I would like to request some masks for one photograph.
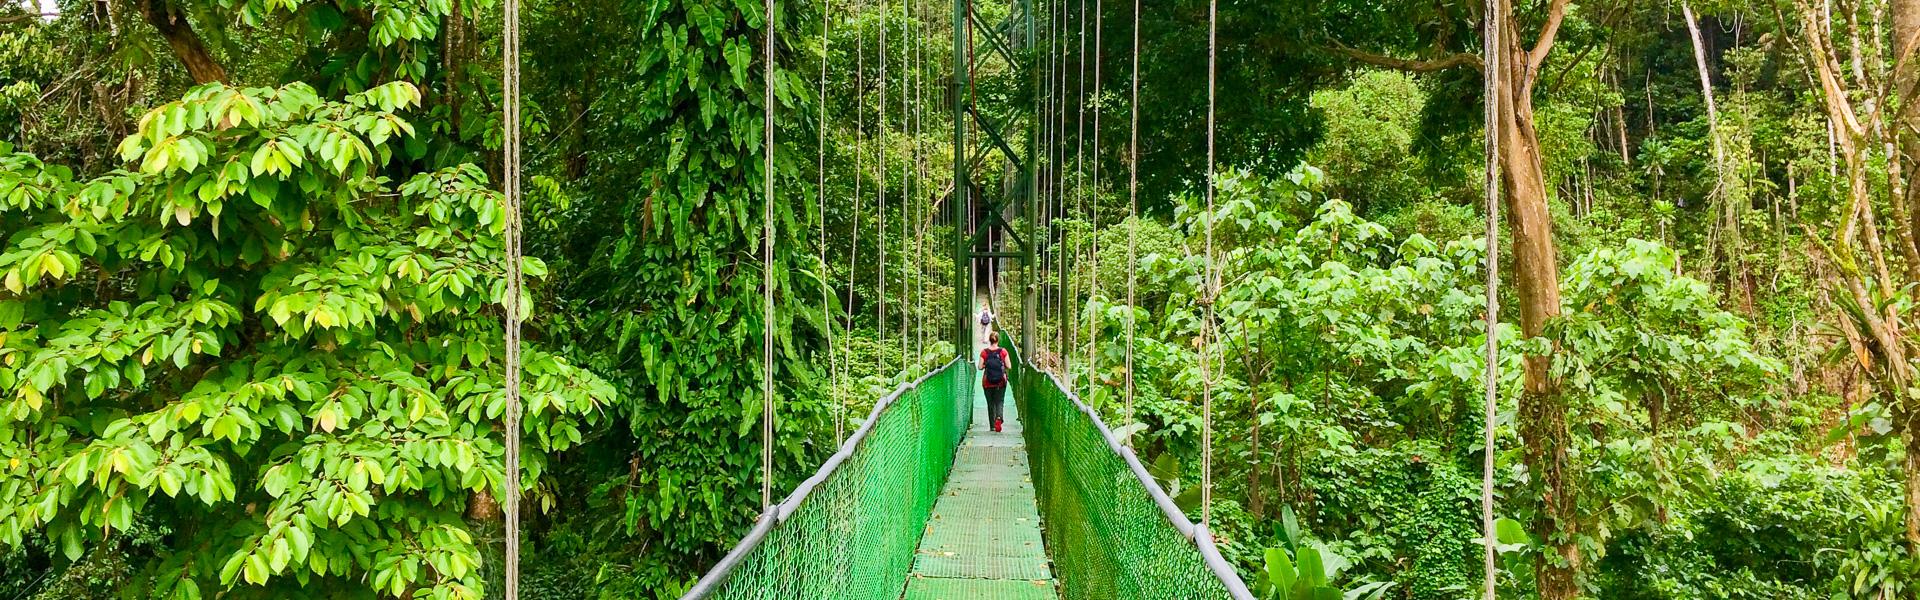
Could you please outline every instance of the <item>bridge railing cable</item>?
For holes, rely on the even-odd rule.
[[[901,594],[932,507],[948,476],[956,448],[972,417],[974,368],[968,363],[957,359],[878,400],[865,421],[816,472],[779,503],[768,508],[738,545],[697,582],[681,599],[895,599]]]
[[[1029,459],[1047,545],[1064,599],[1217,599],[1251,600],[1255,599],[1230,563],[1222,557],[1205,525],[1192,522],[1159,485],[1127,445],[1114,435],[1097,413],[1053,375],[1018,357],[1012,381],[1029,451]]]

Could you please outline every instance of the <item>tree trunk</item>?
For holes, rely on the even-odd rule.
[[[228,81],[228,75],[183,15],[168,0],[146,0],[140,5],[145,20],[155,28],[168,43],[191,77],[198,84]]]
[[[1847,295],[1836,302],[1852,302],[1846,316],[1863,332],[1864,360],[1878,392],[1894,412],[1909,454],[1903,466],[1905,480],[1906,536],[1910,549],[1920,553],[1920,462],[1914,452],[1920,448],[1920,404],[1906,392],[1914,378],[1908,358],[1905,335],[1893,305],[1883,307],[1869,289],[1897,290],[1887,267],[1867,174],[1867,148],[1880,147],[1867,138],[1871,131],[1885,135],[1884,129],[1863,124],[1841,79],[1839,66],[1828,35],[1823,35],[1819,10],[1804,4],[1800,6],[1810,65],[1818,77],[1830,126],[1841,159],[1845,162],[1849,206],[1842,220],[1835,245],[1825,247]],[[1911,58],[1918,21],[1914,13],[1918,0],[1899,0],[1893,6],[1896,42],[1896,85],[1905,100],[1913,81]],[[1855,247],[1861,232],[1867,234],[1864,242],[1871,266],[1864,268],[1857,263]],[[1889,225],[1908,234],[1896,236],[1896,241],[1913,234],[1911,221]],[[1868,99],[1875,106],[1889,106],[1884,98]]]
[[[1718,122],[1717,106],[1713,92],[1707,60],[1705,45],[1699,29],[1697,19],[1690,7],[1690,3],[1682,1],[1683,14],[1691,39],[1695,60],[1708,118],[1709,130],[1712,146],[1716,180],[1716,193],[1724,193],[1726,177],[1725,172],[1725,154]]]
[[[1913,106],[1920,88],[1920,37],[1920,0],[1890,0],[1889,5],[1892,24],[1893,64],[1893,83],[1898,97],[1892,105],[1899,107],[1899,112],[1891,118],[1900,155],[1898,162],[1904,174],[1920,173],[1920,111]],[[1906,406],[1903,425],[1906,453],[1903,469],[1905,478],[1906,536],[1911,552],[1920,553],[1920,411],[1911,397],[1898,406]],[[1908,230],[1907,239],[1920,247],[1920,211],[1914,201],[1916,186],[1909,182],[1903,182],[1902,194],[1910,211],[1907,222],[1891,225]]]
[[[1632,166],[1627,123],[1624,108],[1624,87],[1620,84],[1618,71],[1609,71],[1610,86],[1616,93],[1620,93],[1623,99],[1622,103],[1613,106],[1609,111],[1614,121],[1614,128],[1617,138],[1619,152],[1623,166],[1628,167]]]
[[[1499,0],[1484,30],[1501,32],[1498,59],[1477,61],[1484,72],[1494,77],[1491,101],[1499,105],[1492,115],[1499,140],[1494,151],[1500,164],[1505,213],[1513,245],[1513,278],[1516,284],[1522,334],[1528,337],[1544,336],[1547,323],[1561,313],[1557,265],[1541,146],[1536,130],[1532,98],[1538,72],[1550,52],[1571,0],[1551,0],[1545,8],[1545,21],[1530,49],[1521,44],[1510,2]],[[1570,458],[1567,407],[1551,370],[1552,354],[1558,350],[1550,345],[1544,354],[1524,356],[1524,391],[1520,400],[1520,433],[1525,443],[1525,461],[1542,508],[1533,530],[1554,555],[1538,563],[1536,571],[1539,593],[1544,600],[1571,600],[1580,593],[1577,578],[1582,562],[1577,543],[1580,531]],[[1346,55],[1377,66],[1405,71],[1428,72],[1475,63],[1456,55],[1434,60],[1410,61],[1345,50]],[[1649,133],[1652,115],[1651,83],[1649,78]]]
[[[1895,163],[1903,175],[1920,173],[1920,111],[1911,106],[1920,88],[1920,61],[1915,53],[1920,50],[1920,0],[1892,0],[1889,7],[1891,12],[1893,47],[1893,67],[1892,82],[1898,98],[1894,104],[1900,109],[1890,119],[1899,156]],[[1908,212],[1907,221],[1891,225],[1907,230],[1906,238],[1920,249],[1920,210],[1916,210],[1916,190],[1920,188],[1903,180],[1898,188]],[[1920,263],[1909,267],[1910,272],[1920,268]]]
[[[1746,207],[1744,194],[1734,193],[1735,189],[1729,180],[1727,153],[1710,76],[1705,42],[1699,28],[1698,21],[1688,2],[1682,1],[1683,14],[1690,36],[1708,120],[1708,133],[1712,146],[1715,184],[1709,199],[1710,205],[1717,206],[1719,222],[1715,228],[1720,234],[1716,250],[1726,261],[1726,280],[1729,291],[1742,292],[1740,303],[1747,314],[1752,314],[1752,296],[1746,284],[1746,269],[1740,223],[1740,217]]]
[[[1530,338],[1544,335],[1547,323],[1561,312],[1556,256],[1540,144],[1535,127],[1532,92],[1539,57],[1543,58],[1551,43],[1551,33],[1544,34],[1540,46],[1530,54],[1518,42],[1517,32],[1509,20],[1503,28],[1507,51],[1502,64],[1499,159],[1501,163],[1506,215],[1513,242],[1514,268],[1522,334]],[[1579,531],[1568,448],[1570,436],[1566,416],[1567,409],[1551,369],[1551,348],[1549,354],[1524,356],[1524,391],[1520,400],[1520,433],[1526,444],[1525,459],[1543,509],[1533,529],[1558,557],[1538,562],[1536,573],[1539,591],[1544,600],[1568,600],[1578,596],[1577,576],[1582,562],[1576,541]]]
[[[469,503],[466,518],[473,521],[481,521],[492,522],[502,520],[501,504],[488,492],[474,492],[469,495]]]
[[[1666,419],[1665,391],[1663,387],[1656,387],[1645,392],[1645,402],[1649,420],[1649,452],[1657,480],[1663,482],[1667,480],[1662,433],[1663,425]],[[1670,516],[1663,496],[1656,496],[1654,500],[1657,521],[1663,524],[1669,522]]]
[[[457,140],[460,127],[459,77],[463,59],[462,35],[464,22],[463,0],[452,0],[449,14],[443,18],[442,41],[442,67],[444,78],[444,103],[448,108],[448,127]]]
[[[1904,436],[1906,454],[1903,466],[1906,515],[1905,514],[1906,535],[1910,552],[1920,552],[1920,416],[1910,412],[1904,420]]]
[[[1264,495],[1262,489],[1262,466],[1260,462],[1261,441],[1258,405],[1257,401],[1252,408],[1252,421],[1251,442],[1249,446],[1251,457],[1251,465],[1248,471],[1247,491],[1249,512],[1257,519],[1264,519],[1266,515],[1266,508]]]
[[[1548,190],[1539,136],[1534,126],[1534,83],[1567,7],[1567,1],[1549,5],[1548,22],[1531,51],[1525,49],[1510,18],[1503,32],[1505,55],[1501,58],[1500,105],[1500,165],[1508,228],[1513,236],[1513,277],[1521,310],[1521,336],[1544,337],[1549,321],[1561,313],[1559,266],[1553,245],[1553,221],[1548,211]],[[1540,594],[1545,600],[1570,600],[1580,594],[1580,524],[1574,490],[1567,424],[1567,403],[1551,370],[1553,346],[1547,352],[1524,357],[1524,387],[1521,396],[1521,437],[1526,445],[1526,469],[1535,474],[1532,483],[1542,509],[1533,529],[1552,551],[1533,567]]]

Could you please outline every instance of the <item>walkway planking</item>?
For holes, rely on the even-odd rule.
[[[1004,432],[994,433],[988,421],[985,400],[976,380],[972,424],[955,457],[951,475],[935,504],[903,596],[907,600],[1053,600],[1058,597],[1041,535],[1041,526],[1023,438],[1012,397],[1007,398]]]

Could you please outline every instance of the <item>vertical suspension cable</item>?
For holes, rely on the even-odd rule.
[[[854,172],[855,188],[853,212],[850,226],[852,237],[844,314],[845,326],[843,340],[852,345],[855,316],[854,311],[854,296],[857,271],[861,225],[860,218],[863,204],[864,156],[864,23],[856,12],[849,10],[856,23],[856,81],[853,91],[856,98],[856,136],[854,148],[855,167]],[[848,394],[840,398],[836,423],[836,445],[844,440],[844,415],[853,392],[851,364],[843,364],[842,369],[848,381]]]
[[[775,0],[765,0],[763,69],[764,103],[763,176],[763,275],[762,288],[763,330],[762,394],[763,398],[762,429],[762,507],[771,507],[773,470],[774,402],[773,390],[774,352],[773,329],[775,325],[773,264],[775,243],[774,204],[774,76]]]
[[[822,287],[822,317],[831,320],[831,299],[833,295],[826,255],[827,232],[825,195],[826,155],[828,126],[827,93],[828,65],[831,59],[830,33],[831,0],[823,0],[821,28],[822,52],[817,96],[818,110],[818,177],[816,191],[818,226],[817,259]],[[838,366],[839,360],[834,350],[837,325],[830,320],[826,324],[826,355],[829,373],[829,395],[834,401],[835,434],[837,448],[844,430],[844,405],[839,399],[843,390]]]
[[[1053,280],[1052,260],[1057,251],[1053,233],[1055,224],[1054,209],[1061,185],[1061,160],[1059,154],[1061,132],[1056,116],[1061,109],[1061,95],[1058,90],[1062,72],[1063,57],[1060,48],[1060,35],[1065,21],[1061,14],[1065,4],[1064,0],[1053,0],[1048,5],[1048,39],[1047,111],[1043,118],[1047,125],[1047,193],[1042,199],[1041,215],[1045,222],[1040,224],[1038,235],[1044,242],[1035,269],[1041,284],[1043,295],[1036,319],[1039,323],[1048,323],[1054,315],[1054,304],[1057,293]],[[1058,353],[1057,334],[1041,336],[1048,354]]]
[[[506,256],[504,382],[505,392],[504,425],[506,473],[503,492],[505,528],[505,572],[504,597],[508,600],[517,600],[519,589],[520,514],[519,501],[521,490],[521,296],[523,288],[521,262],[521,130],[519,0],[506,0],[503,6],[503,181],[506,209],[504,249]]]
[[[1124,405],[1125,425],[1132,425],[1134,421],[1135,382],[1134,377],[1134,346],[1136,342],[1136,333],[1137,241],[1139,224],[1137,188],[1139,133],[1138,124],[1140,24],[1141,0],[1133,0],[1132,67],[1130,107],[1128,249],[1127,254],[1127,296],[1128,314],[1126,323],[1125,380]],[[1121,439],[1126,445],[1131,446],[1133,436],[1129,433]]]
[[[933,223],[939,212],[933,192],[935,188],[926,187],[924,183],[930,181],[927,167],[928,143],[925,138],[926,105],[931,94],[930,83],[925,75],[927,64],[927,38],[931,33],[931,21],[927,20],[928,11],[924,0],[918,0],[920,19],[918,23],[923,34],[918,42],[922,74],[919,83],[918,115],[916,119],[919,124],[920,158],[916,166],[918,175],[923,184],[918,195],[923,207],[920,219],[919,253],[923,258],[927,257]],[[923,261],[920,266],[918,294],[924,307],[929,299],[928,291],[932,261]],[[920,352],[924,357],[929,342],[926,334],[928,319],[918,320],[918,333]]]
[[[1504,72],[1505,57],[1501,37],[1504,33],[1505,3],[1500,0],[1485,0],[1483,27],[1485,130],[1485,262],[1485,350],[1483,445],[1483,469],[1481,487],[1481,511],[1483,530],[1483,600],[1495,600],[1497,591],[1496,530],[1493,488],[1496,464],[1495,422],[1497,418],[1499,366],[1498,329],[1499,310],[1498,287],[1498,227],[1500,192],[1500,165],[1496,154],[1501,140],[1501,110],[1504,97],[1500,83]]]
[[[968,246],[964,251],[967,255],[965,259],[967,307],[971,307],[971,299],[979,288],[978,272],[976,258],[971,255],[975,248],[971,243],[971,235],[978,232],[976,196],[973,189],[974,171],[968,168],[963,218],[957,220],[956,227],[964,225],[965,234],[958,237],[968,241]],[[978,63],[973,40],[975,17],[973,0],[966,0],[965,38],[967,95],[966,107],[971,108],[977,105],[977,69]],[[967,153],[964,149],[956,149],[956,160]],[[967,114],[957,114],[954,118],[963,120],[967,118]],[[960,183],[956,182],[956,194],[960,189]],[[974,339],[977,347],[979,338],[969,335]],[[961,290],[955,290],[956,295],[962,294]]]
[[[876,269],[876,289],[878,296],[876,311],[876,342],[878,366],[884,374],[889,366],[885,356],[886,341],[888,289],[887,276],[887,186],[888,180],[887,157],[888,128],[887,109],[889,76],[888,71],[888,20],[887,0],[880,0],[878,49],[879,67],[878,89],[879,93],[878,113],[875,149],[878,178],[877,186],[876,235],[878,262]],[[894,378],[888,375],[889,382]]]
[[[917,18],[910,23],[921,33],[915,37],[914,49],[918,75],[914,89],[915,105],[914,128],[914,145],[916,185],[915,252],[916,259],[914,296],[918,310],[924,312],[926,303],[926,285],[925,244],[927,225],[923,222],[926,217],[926,180],[924,134],[925,95],[926,79],[925,44],[927,35],[925,23]],[[915,319],[915,360],[925,357],[925,329],[926,319]],[[919,5],[916,0],[906,0],[916,6],[916,12],[925,15],[924,6]]]
[[[1099,269],[1099,216],[1100,184],[1099,167],[1100,163],[1099,144],[1101,131],[1100,120],[1104,107],[1101,101],[1104,16],[1102,0],[1095,0],[1094,42],[1094,91],[1092,149],[1092,173],[1093,191],[1088,200],[1088,208],[1090,227],[1089,233],[1088,308],[1096,308],[1100,292]],[[1090,400],[1100,384],[1098,373],[1099,359],[1099,331],[1101,320],[1099,310],[1087,310],[1088,314],[1088,396]]]
[[[926,356],[926,324],[931,313],[927,305],[926,283],[929,275],[927,238],[929,226],[930,211],[934,210],[926,165],[928,152],[925,136],[925,126],[928,78],[926,44],[928,36],[933,35],[928,26],[926,5],[920,0],[907,0],[913,5],[915,16],[912,23],[918,33],[915,37],[916,74],[914,90],[914,117],[915,179],[919,182],[915,189],[914,201],[916,209],[915,224],[915,277],[914,294],[919,307],[914,322],[916,360],[923,360]]]
[[[1033,263],[1026,266],[1034,286],[1039,288],[1039,302],[1033,303],[1033,322],[1035,326],[1035,353],[1051,346],[1043,343],[1047,336],[1038,329],[1046,322],[1046,313],[1054,304],[1054,288],[1046,281],[1048,258],[1052,249],[1052,216],[1054,212],[1054,174],[1060,167],[1054,160],[1054,102],[1059,99],[1054,96],[1054,76],[1058,70],[1053,64],[1061,56],[1053,49],[1060,30],[1058,21],[1054,21],[1054,6],[1058,6],[1058,2],[1046,5],[1046,62],[1041,79],[1041,112],[1034,116],[1041,120],[1041,143],[1035,154],[1036,167],[1041,170],[1041,184],[1034,193],[1038,195],[1033,202],[1041,202],[1041,208],[1035,212],[1036,219],[1044,219],[1044,223],[1033,223],[1033,240],[1027,240],[1033,247]],[[1029,362],[1040,363],[1039,356],[1029,356]]]
[[[908,137],[907,157],[902,163],[900,235],[901,252],[904,256],[902,268],[900,303],[900,326],[899,330],[903,378],[913,380],[912,366],[915,362],[910,354],[909,320],[911,301],[909,287],[914,257],[909,249],[913,247],[907,226],[912,219],[911,192],[916,184],[911,174],[917,141],[911,127],[912,74],[911,59],[912,40],[911,33],[912,18],[909,10],[910,0],[899,0],[903,23],[901,56],[902,72],[902,88],[900,95],[902,133]]]
[[[1212,375],[1209,357],[1214,333],[1214,303],[1218,294],[1218,276],[1214,262],[1214,212],[1215,110],[1217,78],[1217,0],[1209,0],[1208,23],[1208,96],[1206,135],[1205,220],[1205,270],[1203,298],[1204,319],[1202,323],[1200,361],[1203,389],[1202,510],[1201,525],[1210,524],[1212,490]]]
[[[920,144],[917,122],[918,82],[924,78],[917,52],[920,34],[914,15],[917,7],[913,0],[900,0],[903,19],[903,51],[902,130],[908,141],[906,149],[907,158],[902,168],[903,187],[902,198],[903,262],[901,285],[901,330],[904,361],[911,366],[909,379],[918,367],[917,330],[913,316],[918,314],[923,299],[915,294],[918,272],[920,243],[917,237],[919,206],[915,199],[925,183],[918,176]]]
[[[1086,203],[1085,136],[1086,114],[1086,0],[1080,0],[1077,63],[1075,115],[1075,149],[1074,153],[1075,171],[1074,202]],[[1078,299],[1074,296],[1072,262],[1063,256],[1063,275],[1066,288],[1063,300],[1063,315],[1062,325],[1067,331],[1067,343],[1061,356],[1063,373],[1069,390],[1078,390],[1070,363],[1070,355],[1078,347],[1077,322],[1078,312],[1074,310],[1073,302]],[[1070,254],[1077,253],[1078,248],[1070,248]],[[1064,312],[1074,311],[1070,318]],[[1063,231],[1063,243],[1067,234]]]
[[[1055,240],[1048,274],[1056,279],[1051,306],[1048,311],[1055,322],[1054,354],[1064,377],[1065,365],[1064,357],[1068,353],[1067,340],[1068,322],[1065,318],[1067,287],[1065,274],[1066,240],[1064,225],[1058,221],[1067,215],[1068,181],[1066,170],[1068,165],[1068,148],[1065,142],[1068,107],[1071,101],[1067,91],[1067,67],[1065,56],[1071,43],[1068,23],[1071,18],[1070,6],[1066,0],[1059,0],[1058,56],[1056,72],[1058,81],[1055,120],[1055,152],[1058,158],[1056,170],[1056,192],[1053,204],[1049,209],[1049,238]]]

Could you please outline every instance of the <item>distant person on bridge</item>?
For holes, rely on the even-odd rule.
[[[978,366],[982,373],[982,387],[986,397],[990,423],[994,432],[1001,432],[1003,427],[1003,411],[1007,382],[1007,372],[1010,360],[1008,352],[999,345],[999,336],[997,332],[989,332],[987,338],[987,347],[981,351]]]
[[[981,325],[986,332],[991,333],[996,316],[988,306],[983,306],[978,318]]]

